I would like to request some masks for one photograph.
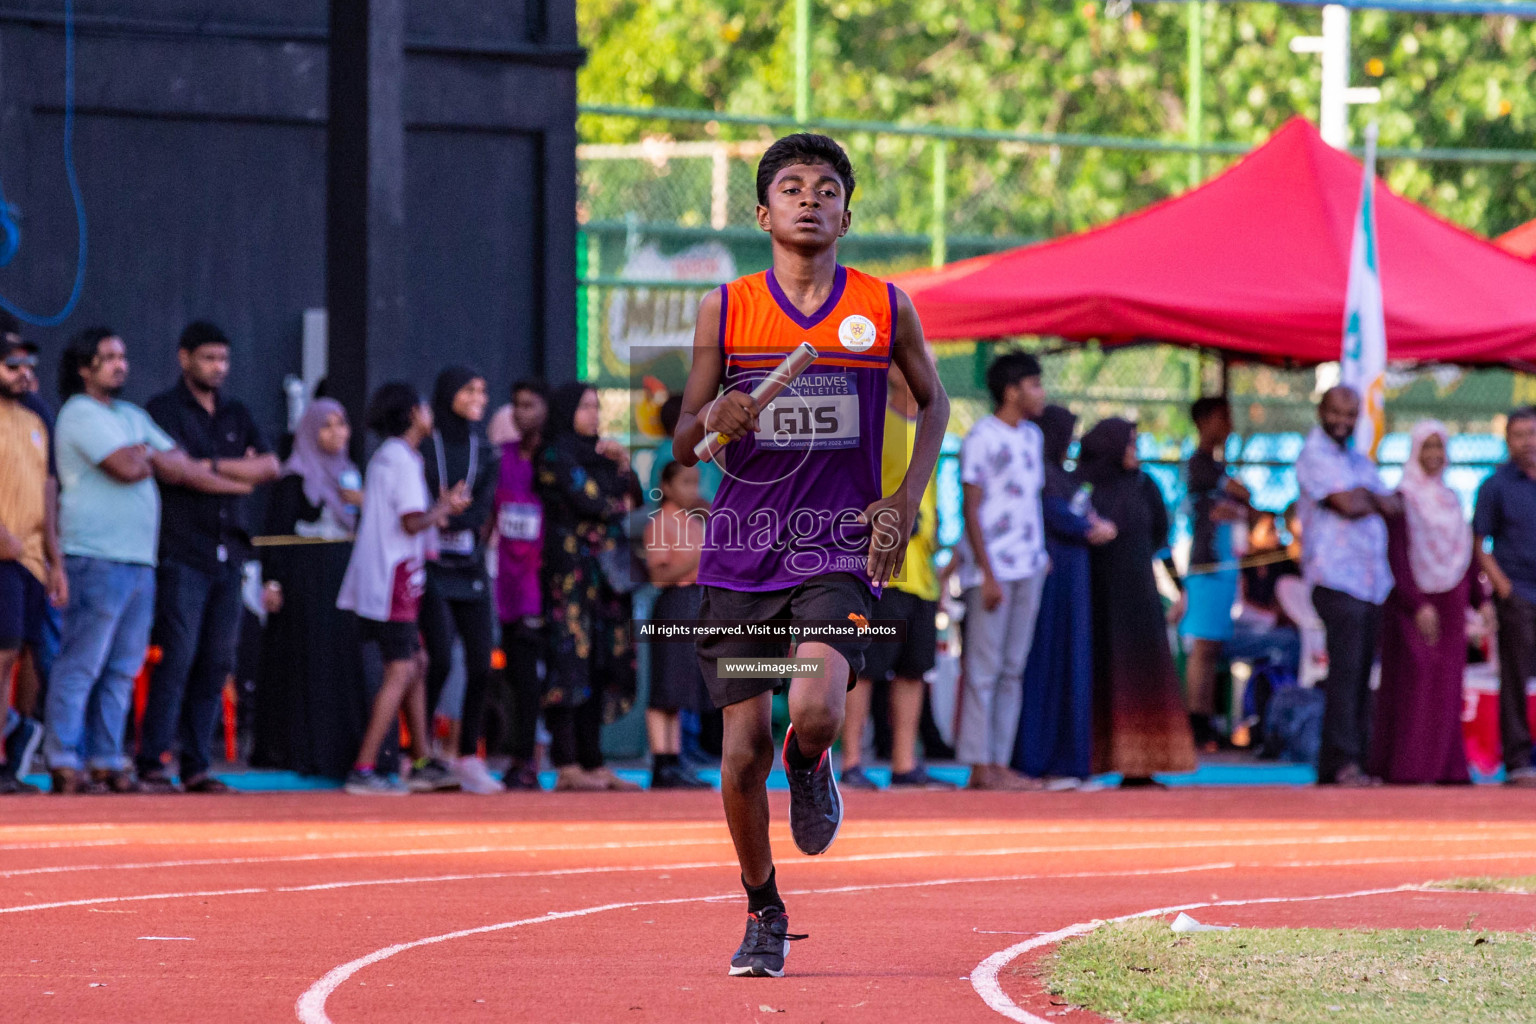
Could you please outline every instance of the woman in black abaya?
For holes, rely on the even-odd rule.
[[[1094,699],[1093,764],[1095,773],[1120,772],[1129,784],[1146,784],[1154,773],[1190,772],[1196,768],[1196,757],[1152,564],[1169,544],[1169,516],[1156,482],[1141,471],[1135,448],[1136,426],[1128,420],[1113,418],[1101,422],[1081,440],[1078,473],[1092,488],[1092,504],[1101,516],[1117,525],[1117,538],[1092,550],[1091,569],[1094,634]]]

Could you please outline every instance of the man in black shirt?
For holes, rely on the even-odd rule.
[[[241,609],[242,566],[250,556],[250,541],[242,521],[242,498],[211,494],[187,487],[162,485],[162,514],[153,641],[162,649],[161,661],[153,674],[140,737],[137,767],[146,790],[176,791],[168,768],[174,746],[179,744],[182,787],[191,792],[223,792],[226,787],[209,773],[213,731],[218,720],[224,683],[234,669]],[[200,321],[187,326],[179,342],[180,382],[147,403],[146,410],[189,456],[220,476],[252,487],[275,480],[281,470],[244,405],[220,394],[229,370],[229,340],[215,325]]]

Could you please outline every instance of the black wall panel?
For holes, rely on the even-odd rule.
[[[389,375],[427,382],[444,363],[443,353],[451,351],[489,377],[494,405],[504,402],[508,384],[521,375],[541,372],[544,327],[539,282],[546,271],[540,242],[544,188],[540,166],[538,137],[525,133],[418,130],[407,135],[407,310],[410,346],[389,369]]]
[[[89,255],[83,300],[61,327],[27,329],[44,348],[45,391],[51,398],[58,347],[76,329],[103,322],[124,332],[133,365],[129,396],[140,401],[175,378],[175,338],[188,320],[204,316],[220,323],[235,341],[232,388],[273,435],[284,427],[282,378],[299,370],[302,313],[325,302],[326,0],[135,0],[78,0],[76,158],[89,220]],[[574,0],[509,0],[505,3],[411,0],[405,63],[407,336],[370,358],[370,379],[402,374],[427,386],[440,365],[459,361],[482,367],[498,403],[512,379],[532,372],[565,379],[574,371],[574,215],[575,77]],[[38,312],[55,312],[67,294],[74,269],[76,232],[62,161],[63,61],[62,0],[0,0],[0,182],[21,216],[22,247],[14,263],[0,270],[0,293]],[[540,17],[548,27],[542,40],[529,34]]]

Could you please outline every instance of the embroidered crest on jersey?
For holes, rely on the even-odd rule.
[[[841,323],[838,330],[839,340],[846,350],[856,353],[863,353],[873,347],[877,339],[877,333],[874,323],[863,315],[856,314],[846,317]]]

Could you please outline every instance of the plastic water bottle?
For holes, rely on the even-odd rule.
[[[338,478],[339,489],[354,491],[361,490],[362,480],[360,473],[354,468],[348,468]],[[347,508],[354,517],[360,512],[357,506],[348,504]]]
[[[1085,519],[1092,509],[1091,500],[1094,486],[1090,483],[1083,483],[1070,501],[1070,510],[1073,515]]]

